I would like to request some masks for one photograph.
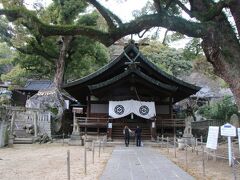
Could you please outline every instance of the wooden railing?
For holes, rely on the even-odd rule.
[[[78,122],[81,128],[81,126],[83,126],[102,127],[107,127],[107,124],[110,118],[106,118],[90,117],[76,117],[76,119]]]
[[[207,119],[209,120],[198,121],[192,122],[192,128],[195,129],[204,129],[209,127],[210,126],[221,126],[226,123],[226,120],[220,119]]]
[[[76,117],[77,120],[80,126],[107,126],[108,121],[113,118],[93,117]],[[158,120],[157,118],[156,125],[158,127],[183,127],[185,126],[185,122],[184,119],[165,119],[159,118]]]
[[[185,123],[184,119],[164,119],[160,118],[158,119],[157,117],[156,126],[159,127],[185,127]]]

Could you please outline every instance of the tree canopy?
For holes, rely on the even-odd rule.
[[[40,18],[33,12],[28,10],[23,6],[5,6],[0,11],[0,15],[6,15],[9,21],[14,22],[21,19],[21,24],[29,30],[40,41],[47,37],[64,36],[64,43],[67,44],[71,41],[72,36],[86,36],[92,39],[99,41],[107,46],[111,45],[117,40],[127,35],[140,33],[142,31],[148,30],[152,27],[163,27],[171,31],[176,31],[182,34],[192,37],[200,38],[202,41],[201,45],[208,61],[213,65],[215,73],[226,81],[229,85],[234,95],[239,108],[240,108],[240,45],[239,41],[240,27],[240,0],[223,0],[219,1],[209,0],[154,0],[150,1],[154,9],[147,14],[143,14],[129,22],[123,23],[120,18],[108,9],[103,6],[96,0],[75,0],[63,0],[59,1],[53,1],[60,3],[60,7],[76,2],[79,6],[75,5],[73,9],[77,11],[73,15],[80,13],[81,8],[80,4],[90,3],[95,7],[105,20],[108,28],[103,30],[95,26],[82,24],[68,23],[60,23],[58,24],[50,23]],[[62,46],[61,52],[68,50],[68,46]],[[61,10],[61,14],[67,16],[68,14]],[[185,12],[188,17],[178,13]],[[228,14],[232,17],[232,21],[228,18]],[[65,17],[66,22],[69,20]]]
[[[108,53],[106,48],[98,42],[90,39],[88,37],[82,36],[71,37],[69,42],[64,44],[64,36],[41,37],[37,32],[25,27],[21,19],[14,21],[13,26],[8,24],[5,18],[1,16],[1,28],[2,32],[0,38],[18,51],[17,56],[14,61],[16,66],[12,70],[12,71],[2,77],[3,81],[12,79],[13,83],[22,84],[23,80],[27,79],[53,79],[54,75],[57,73],[58,69],[57,67],[61,67],[62,78],[58,81],[60,82],[72,80],[83,76],[94,71],[108,61]],[[76,24],[97,26],[101,18],[98,12],[94,11],[90,13],[81,15],[77,12],[83,12],[87,6],[85,2],[80,2],[70,1],[66,4],[62,4],[58,1],[54,1],[50,6],[45,9],[41,9],[33,12],[42,20],[50,24]],[[63,56],[60,52],[61,48],[69,46]],[[6,1],[4,4],[6,9],[12,4],[11,3]],[[24,6],[19,5],[15,8],[24,8]],[[58,66],[60,62],[64,62],[64,65]],[[60,61],[60,57],[65,60]],[[82,68],[78,67],[82,66]]]

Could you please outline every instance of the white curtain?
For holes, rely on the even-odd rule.
[[[128,115],[132,113],[136,114],[136,115],[144,118],[149,119],[155,116],[156,116],[155,102],[150,102],[131,100],[127,100],[125,101],[109,101],[109,116],[111,116],[113,118],[120,118]]]

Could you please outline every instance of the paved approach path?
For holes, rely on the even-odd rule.
[[[102,175],[99,180],[173,180],[177,179],[186,180],[192,180],[195,179],[165,157],[159,153],[155,151],[150,147],[139,147],[129,146],[131,147],[116,146],[112,153],[112,157],[110,158]]]

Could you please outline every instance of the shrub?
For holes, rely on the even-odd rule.
[[[231,116],[232,114],[236,114],[238,113],[238,109],[235,103],[233,102],[231,97],[229,96],[227,96],[222,100],[209,105],[207,105],[200,107],[198,113],[208,119],[221,119],[228,120]]]

